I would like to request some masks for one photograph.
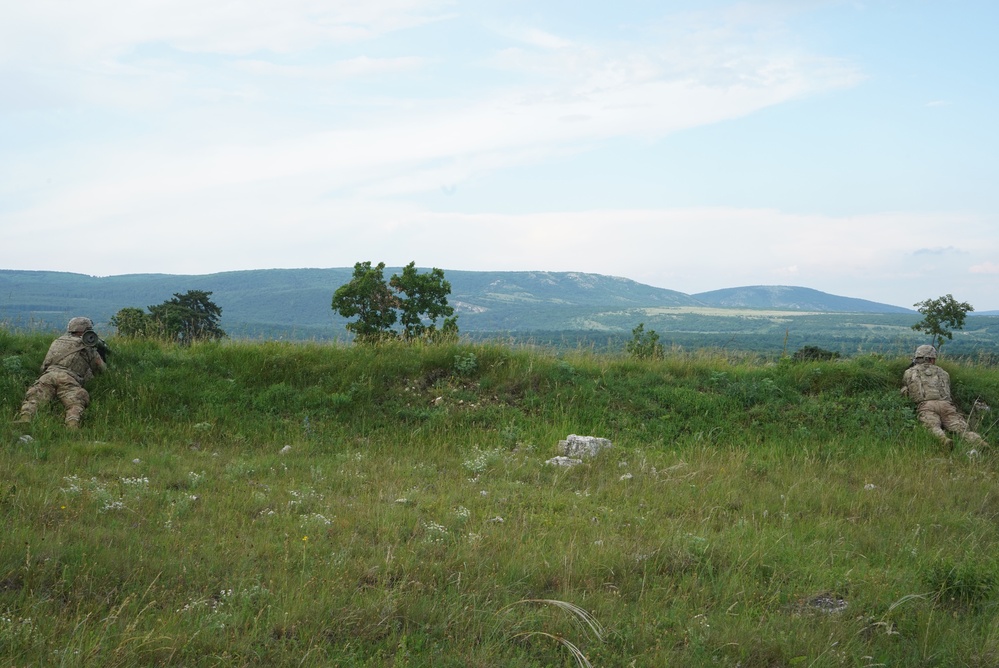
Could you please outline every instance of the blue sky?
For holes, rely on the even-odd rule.
[[[456,0],[266,0],[220,3],[193,0],[0,2],[0,268],[69,271],[94,275],[145,273],[201,274],[253,268],[342,267],[366,260],[458,270],[580,271],[614,275],[689,293],[748,285],[794,285],[904,306],[948,293],[980,310],[999,309],[999,130],[999,48],[989,31],[999,24],[999,2],[781,0],[716,1]]]

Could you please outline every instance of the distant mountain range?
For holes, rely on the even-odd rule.
[[[728,336],[731,331],[745,331],[745,322],[765,320],[782,329],[789,317],[804,323],[803,316],[839,315],[849,320],[863,314],[866,325],[888,319],[903,334],[918,318],[918,312],[897,306],[824,293],[810,288],[790,286],[748,286],[691,294],[649,286],[624,278],[581,272],[444,271],[452,287],[449,303],[455,307],[461,333],[590,332],[601,335],[629,334],[639,322],[670,331]],[[60,329],[71,316],[88,315],[107,332],[109,319],[122,308],[153,306],[192,289],[210,291],[214,302],[222,308],[222,327],[233,336],[252,338],[329,339],[345,337],[344,320],[330,308],[333,292],[352,278],[353,268],[302,268],[235,271],[201,275],[137,274],[101,277],[65,272],[0,270],[0,323],[19,328]],[[402,268],[385,268],[386,280]]]

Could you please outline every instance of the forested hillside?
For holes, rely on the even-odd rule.
[[[566,347],[589,346],[601,349],[621,349],[638,323],[659,333],[664,344],[688,348],[716,347],[776,353],[814,345],[845,354],[903,351],[926,340],[910,328],[920,315],[909,309],[789,286],[761,286],[727,289],[692,295],[646,285],[624,278],[576,272],[499,272],[445,271],[452,288],[449,303],[455,308],[461,333],[471,339],[503,338]],[[60,330],[70,316],[87,314],[107,333],[109,319],[123,307],[145,308],[190,290],[206,290],[222,309],[221,326],[234,338],[305,340],[346,340],[345,320],[331,309],[333,291],[351,279],[352,268],[244,270],[195,276],[148,274],[96,277],[73,273],[0,270],[0,324],[13,330]],[[999,317],[974,316],[949,346],[956,355],[992,354],[999,349]],[[387,267],[386,275],[399,270]]]

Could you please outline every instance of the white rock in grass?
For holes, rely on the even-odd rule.
[[[583,463],[581,459],[577,459],[563,456],[557,456],[546,461],[545,464],[566,467],[572,467]]]
[[[612,447],[612,443],[609,439],[591,436],[579,436],[571,433],[565,440],[559,442],[559,447],[563,455],[571,457],[593,458],[603,450]]]
[[[291,450],[292,449],[290,445],[286,445],[278,452],[283,455],[288,454]]]

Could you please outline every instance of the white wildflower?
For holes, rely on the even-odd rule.
[[[148,485],[150,480],[146,477],[136,477],[134,478],[124,477],[120,479],[122,483],[127,486],[135,486],[135,487]]]
[[[443,543],[448,535],[448,529],[442,525],[432,521],[427,521],[422,523],[427,533],[426,541],[432,543]]]
[[[106,501],[104,505],[100,508],[99,512],[103,513],[113,511],[124,510],[125,508],[124,503],[118,499],[114,501]]]

